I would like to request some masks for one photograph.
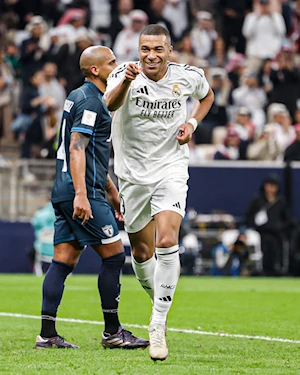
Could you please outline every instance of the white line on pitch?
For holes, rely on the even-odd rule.
[[[174,328],[168,327],[168,331],[175,332],[191,334],[203,335],[225,337],[261,340],[265,341],[280,342],[285,343],[300,344],[300,340],[295,340],[279,338],[274,338],[266,336],[257,336],[238,334],[233,334],[214,332],[209,332],[198,330],[184,329]],[[104,322],[99,321],[85,320],[65,318],[57,318],[57,321],[72,323],[84,324],[99,325],[104,325]],[[22,314],[14,313],[0,312],[0,316],[7,317],[21,318],[30,319],[41,319],[41,317],[39,316]],[[140,328],[147,329],[148,327],[147,325],[129,324],[124,324],[124,326],[134,328]]]

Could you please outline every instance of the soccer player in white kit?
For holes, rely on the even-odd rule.
[[[141,32],[139,46],[140,61],[124,63],[118,66],[109,76],[104,99],[110,111],[116,111],[113,121],[112,137],[115,154],[115,172],[119,179],[119,191],[125,224],[130,239],[132,250],[132,265],[137,278],[154,303],[149,329],[150,345],[150,357],[154,360],[165,360],[168,354],[168,350],[165,338],[166,321],[173,299],[180,272],[178,237],[180,225],[185,212],[187,190],[189,149],[187,144],[200,121],[205,117],[212,105],[214,96],[202,69],[186,65],[173,63],[168,61],[172,49],[169,32],[163,27],[158,25],[149,25]],[[190,95],[197,99],[191,118],[187,121],[186,101]],[[157,261],[154,255],[156,251]]]

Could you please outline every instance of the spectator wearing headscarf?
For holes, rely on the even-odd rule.
[[[294,141],[295,137],[295,130],[291,123],[291,118],[289,113],[285,105],[280,103],[274,103],[269,106],[268,110],[271,118],[270,127],[274,133],[274,138],[279,146],[281,150],[282,154],[283,154],[286,148]]]
[[[210,56],[214,48],[214,45],[218,37],[218,35],[214,27],[212,15],[211,13],[204,11],[199,11],[196,15],[196,19],[197,21],[191,32],[192,41],[193,47],[195,51],[196,56],[206,59]]]
[[[148,17],[146,13],[141,10],[137,9],[130,12],[131,23],[129,27],[123,30],[118,34],[114,44],[113,49],[119,64],[125,61],[132,61],[139,60],[138,50],[140,33],[148,23]]]
[[[256,73],[248,71],[244,73],[242,85],[233,90],[232,93],[233,104],[235,108],[243,106],[248,108],[251,113],[251,117],[252,121],[255,126],[255,132],[260,134],[264,125],[266,120],[265,115],[264,108],[267,103],[267,97],[265,92],[263,88],[259,87],[258,81],[258,77]]]
[[[42,68],[43,64],[47,61],[48,56],[46,51],[41,47],[41,43],[42,37],[46,32],[47,26],[44,20],[41,16],[33,16],[30,21],[26,27],[30,33],[30,37],[22,42],[20,50],[20,59],[22,66],[22,75],[23,83],[26,84],[28,83],[29,75],[33,72],[38,70]]]
[[[271,125],[265,125],[262,133],[255,142],[251,143],[248,147],[247,152],[247,156],[248,160],[252,160],[271,161],[276,160],[282,156],[282,151],[275,138],[274,131]]]
[[[218,146],[217,150],[213,158],[215,160],[241,160],[243,159],[243,155],[241,155],[240,149],[240,145],[241,141],[239,136],[237,132],[232,128],[228,128],[226,136],[223,145]]]

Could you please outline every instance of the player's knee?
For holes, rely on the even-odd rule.
[[[167,235],[160,236],[156,241],[156,247],[159,248],[169,248],[173,246],[178,244],[178,238],[174,235],[167,234]]]
[[[132,254],[132,255],[137,263],[142,263],[146,261],[152,257],[153,255],[154,249],[150,249],[146,244],[141,244],[138,246],[133,246],[131,250]]]
[[[72,267],[76,267],[80,257],[80,253],[73,254],[67,253],[69,254],[64,254],[60,253],[54,255],[53,259],[57,261],[68,265]]]
[[[53,259],[57,261],[68,265],[72,267],[76,266],[78,262],[83,249],[76,243],[75,242],[72,242],[68,243],[62,243],[55,245],[54,250],[54,255]]]
[[[103,265],[104,266],[112,268],[121,269],[123,266],[125,262],[125,254],[126,253],[122,252],[106,258],[104,258],[102,259]]]
[[[61,263],[68,265],[72,267],[76,267],[77,263],[78,265],[79,257],[73,258],[75,257],[58,256],[54,257],[53,260],[55,260]]]

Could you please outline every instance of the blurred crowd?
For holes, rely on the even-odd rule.
[[[84,81],[79,68],[79,56],[89,45],[102,44],[112,48],[119,62],[138,59],[138,41],[141,30],[149,23],[159,23],[169,30],[174,48],[171,59],[178,63],[194,65],[203,69],[215,94],[215,101],[211,110],[196,132],[190,146],[191,164],[204,160],[300,160],[300,0],[148,0],[0,0],[0,143],[5,144],[8,140],[20,144],[20,158],[55,158],[57,135],[64,100],[69,93]],[[193,106],[192,101],[188,103],[190,112]]]

